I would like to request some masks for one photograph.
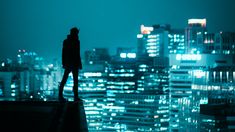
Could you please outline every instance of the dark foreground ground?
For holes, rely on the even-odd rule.
[[[27,101],[26,101],[0,101],[0,131],[3,132],[88,132],[85,113],[83,105],[83,102],[68,102],[62,103],[54,101],[54,102]]]

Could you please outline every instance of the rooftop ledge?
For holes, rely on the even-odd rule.
[[[84,108],[82,102],[66,102],[62,103],[57,101],[50,101],[46,102],[42,101],[0,101],[0,130],[11,131],[34,132],[79,132],[88,132],[87,123]]]

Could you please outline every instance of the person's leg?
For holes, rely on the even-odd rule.
[[[74,69],[72,70],[73,76],[74,86],[73,87],[74,97],[74,101],[78,101],[79,100],[78,95],[78,74],[79,70],[78,69]]]
[[[63,95],[63,90],[68,78],[69,74],[71,71],[72,70],[66,69],[65,69],[63,77],[59,87],[59,99],[60,99],[64,100]]]

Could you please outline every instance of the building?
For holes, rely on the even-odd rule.
[[[170,67],[171,65],[169,81],[170,95],[170,131],[181,131],[187,128],[190,131],[196,130],[198,123],[198,119],[200,108],[200,104],[206,104],[208,101],[208,97],[209,89],[215,86],[211,85],[209,80],[213,80],[217,78],[217,84],[222,84],[222,80],[228,84],[225,78],[233,78],[232,75],[234,74],[232,70],[227,69],[224,67],[234,67],[234,59],[233,55],[211,54],[171,54],[170,57]],[[220,69],[216,72],[212,71],[213,68]],[[214,79],[210,78],[213,76]]]
[[[108,72],[107,88],[107,92],[104,113],[103,118],[104,116],[104,121],[103,130],[106,131],[113,131],[128,130],[126,124],[120,124],[122,121],[120,117],[126,116],[122,114],[125,112],[125,107],[121,106],[119,102],[122,102],[122,100],[119,100],[119,94],[128,94],[133,93],[135,92],[137,87],[136,86],[136,53],[135,49],[131,48],[118,48],[117,50],[117,54],[111,58],[111,60],[107,68]]]
[[[188,21],[188,25],[185,30],[185,41],[186,53],[194,53],[198,51],[202,51],[203,44],[204,40],[203,42],[204,35],[207,33],[206,24],[206,19],[189,19]]]
[[[85,52],[85,64],[99,64],[108,63],[106,62],[110,61],[110,56],[108,50],[109,49],[103,48],[94,48],[94,49],[86,51]]]
[[[227,131],[225,132],[235,131],[235,108],[234,103],[232,104],[223,103],[225,104],[220,104],[216,103],[218,104],[205,104],[200,106],[201,110],[200,111],[200,131]]]
[[[141,25],[140,32],[141,33],[137,35],[138,41],[137,53],[138,57],[141,56],[157,57],[162,58],[168,58],[168,35],[169,31],[168,30],[170,27],[170,25],[155,25],[151,27],[147,27],[143,25]]]
[[[169,54],[184,54],[186,49],[185,46],[185,31],[182,29],[171,29],[169,32],[168,36],[169,40],[168,48],[169,50]]]

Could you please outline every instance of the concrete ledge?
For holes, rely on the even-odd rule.
[[[85,112],[82,102],[68,102],[62,103],[54,101],[54,102],[27,101],[26,101],[0,101],[0,131],[4,130],[9,132],[13,131],[32,132],[86,132],[88,131]]]

